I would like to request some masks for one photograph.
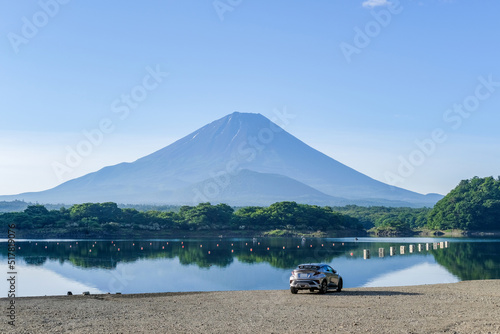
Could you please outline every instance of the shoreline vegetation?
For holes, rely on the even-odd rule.
[[[350,237],[377,236],[382,237],[445,236],[460,237],[474,234],[485,235],[500,235],[498,231],[475,232],[459,230],[431,230],[422,225],[430,209],[372,207],[368,208],[355,206],[337,207],[321,207],[290,202],[280,202],[267,207],[246,207],[234,209],[224,204],[212,205],[208,203],[202,203],[197,206],[170,206],[164,211],[155,210],[141,211],[130,208],[121,208],[115,203],[89,203],[79,204],[66,208],[48,210],[45,206],[37,204],[28,206],[24,211],[4,213],[0,215],[0,222],[9,225],[15,224],[18,238],[32,239],[63,238],[88,239],[127,238],[154,238],[235,237]]]
[[[174,206],[168,205],[155,207],[144,205],[119,206],[114,202],[76,204],[69,207],[52,208],[37,204],[31,204],[21,211],[14,211],[25,202],[0,202],[0,211],[11,211],[0,214],[0,224],[15,227],[17,236],[23,238],[140,238],[224,236],[329,237],[390,236],[500,236],[500,180],[492,177],[480,178],[476,177],[470,180],[464,180],[432,208],[385,207],[381,206],[364,207],[355,205],[336,207],[311,205],[285,201],[275,203],[267,207],[252,206],[240,207],[232,207],[226,204],[201,203],[195,206]]]
[[[253,333],[330,332],[353,333],[369,332],[376,333],[500,333],[500,323],[497,318],[500,313],[500,280],[480,280],[455,283],[393,287],[347,288],[339,292],[330,292],[323,295],[307,292],[292,295],[288,290],[191,292],[176,293],[83,295],[34,297],[19,297],[15,326],[3,325],[5,332],[20,333],[64,332],[79,333],[142,332],[165,333],[217,333],[228,332]]]
[[[59,231],[55,230],[49,232],[41,231],[31,231],[18,234],[18,238],[27,239],[87,239],[92,240],[105,239],[128,239],[133,238],[138,240],[143,239],[169,239],[173,238],[178,239],[201,238],[253,238],[262,237],[323,238],[393,237],[449,237],[453,238],[468,237],[500,237],[500,231],[464,231],[460,230],[442,231],[416,230],[411,233],[397,233],[377,234],[364,231],[354,230],[335,231],[325,232],[318,231],[314,232],[281,229],[277,229],[269,231],[255,231],[249,230],[245,231],[227,230],[201,231],[156,231],[154,234],[149,231],[141,231],[124,229],[121,233],[85,232],[73,233],[63,230]]]

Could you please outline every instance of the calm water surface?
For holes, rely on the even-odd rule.
[[[87,291],[94,293],[137,293],[191,291],[282,289],[288,289],[288,280],[291,270],[301,263],[314,262],[325,262],[338,270],[343,277],[345,288],[370,286],[374,287],[447,283],[468,280],[500,278],[500,239],[430,238],[331,238],[319,239],[279,238],[235,239],[221,238],[217,239],[128,240],[89,241],[85,240],[18,240],[16,246],[17,296],[63,295],[70,291],[77,294]],[[1,247],[0,260],[7,276],[7,240],[0,240]],[[6,297],[9,288],[5,280],[1,296]],[[391,246],[395,252],[390,254]]]

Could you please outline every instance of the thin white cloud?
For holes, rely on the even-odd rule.
[[[385,0],[367,0],[362,3],[362,6],[368,8],[372,8],[382,6],[386,6],[391,4],[389,1]]]

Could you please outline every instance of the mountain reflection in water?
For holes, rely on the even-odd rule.
[[[222,239],[203,239],[96,241],[77,240],[65,241],[18,241],[16,245],[16,256],[20,278],[18,291],[23,295],[65,294],[67,290],[73,289],[76,294],[83,290],[95,293],[112,292],[133,293],[152,292],[274,289],[287,289],[290,272],[298,263],[325,262],[330,264],[342,274],[346,287],[431,284],[453,282],[463,280],[500,278],[500,240],[495,239],[365,238],[355,241],[351,238],[339,239],[261,238],[255,239]],[[6,247],[2,247],[1,257],[6,264]],[[389,253],[393,246],[393,256]]]

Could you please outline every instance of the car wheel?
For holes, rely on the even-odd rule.
[[[291,287],[290,288],[290,292],[293,294],[297,294],[298,290],[298,289]]]
[[[323,281],[319,290],[320,295],[321,294],[325,294],[326,293],[328,289],[327,282],[328,281],[324,280]]]
[[[335,291],[340,292],[341,292],[341,291],[343,287],[343,282],[342,278],[340,278],[338,283],[337,290]]]

